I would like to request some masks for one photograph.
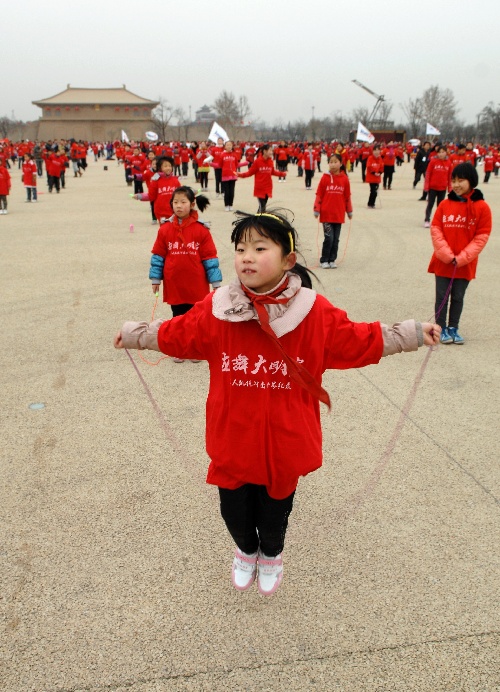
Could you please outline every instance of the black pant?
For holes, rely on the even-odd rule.
[[[0,209],[3,210],[7,210],[7,195],[0,195]]]
[[[36,159],[37,171],[38,176],[41,177],[43,174],[43,160],[41,159]]]
[[[384,190],[388,187],[390,190],[392,185],[392,180],[394,172],[394,166],[384,166],[383,183]]]
[[[60,188],[60,178],[57,176],[50,175],[49,174],[48,179],[49,192],[52,192],[52,190],[55,186],[57,192],[59,192]]]
[[[267,195],[263,198],[258,198],[259,203],[259,207],[258,212],[261,213],[265,211],[268,199],[269,199],[268,195]]]
[[[425,172],[427,171],[420,169],[415,169],[415,174],[414,178],[413,187],[416,187],[418,183],[419,183],[422,176],[426,177],[425,176]]]
[[[174,317],[185,314],[186,313],[193,307],[193,304],[176,304],[170,306]]]
[[[259,547],[264,554],[269,557],[275,557],[283,551],[285,536],[288,523],[288,519],[293,507],[294,492],[285,499],[277,500],[270,497],[267,492],[265,486],[246,484],[235,490],[219,488],[221,514],[232,537],[239,549],[248,554],[255,553]]]
[[[235,180],[231,180],[227,181],[223,181],[222,185],[224,196],[224,203],[226,207],[231,207],[233,204],[235,192]]]
[[[215,174],[216,192],[218,194],[220,194],[221,190],[222,178],[222,169],[220,168],[215,168],[214,170]]]
[[[447,322],[448,302],[450,306],[448,320],[448,327],[458,328],[461,314],[463,309],[464,298],[469,282],[467,279],[458,279],[454,278],[450,293],[439,314],[435,316],[437,324],[443,328],[447,326]],[[436,297],[435,312],[437,313],[447,291],[451,280],[449,277],[436,276]]]
[[[484,183],[488,183],[491,173],[492,172],[489,171],[485,172]]]
[[[138,194],[143,193],[143,184],[142,180],[139,180],[134,177],[134,194]]]
[[[183,162],[181,163],[182,169],[182,175],[183,177],[187,177],[188,175],[188,167],[189,163],[187,162]]]
[[[320,261],[321,263],[326,262],[333,262],[337,259],[339,242],[342,224],[338,223],[323,223],[324,235],[324,239]]]
[[[203,172],[202,171],[198,171],[198,181],[200,184],[201,188],[206,190],[208,187],[208,173],[207,171]]]
[[[310,189],[311,185],[312,179],[314,176],[314,170],[311,170],[305,169],[305,187]]]
[[[432,210],[435,200],[437,200],[437,207],[443,201],[446,195],[446,190],[439,190],[429,189],[428,194],[428,201],[425,214],[425,221],[430,222],[430,218]]]
[[[150,202],[151,211],[152,217],[152,221],[157,221],[157,219],[155,215],[154,208],[154,202]]]
[[[368,206],[371,207],[375,207],[375,204],[377,196],[379,185],[379,183],[369,183],[370,189],[370,193],[368,201]]]

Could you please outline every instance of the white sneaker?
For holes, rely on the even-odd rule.
[[[233,560],[232,571],[232,575],[231,577],[233,586],[238,590],[241,591],[247,590],[253,583],[255,579],[257,567],[257,552],[253,554],[247,554],[241,551],[237,548],[235,552],[235,556]]]
[[[268,557],[259,550],[258,557],[258,586],[259,592],[263,595],[273,595],[282,582],[283,576],[283,568],[282,553],[275,557]]]
[[[320,265],[321,268],[325,269],[330,268],[330,263],[328,262],[321,262]]]
[[[180,358],[174,357],[173,360],[174,363],[183,363],[184,361],[185,360]]]
[[[425,221],[424,223],[424,227],[427,228],[431,227],[430,226],[430,222],[429,221]]]
[[[225,210],[227,212],[231,211],[231,209],[228,205],[227,207],[226,205]]]
[[[229,208],[229,211],[233,211],[233,207],[231,205]]]
[[[329,264],[330,269],[331,268],[337,268],[338,266],[335,261],[331,262]]]

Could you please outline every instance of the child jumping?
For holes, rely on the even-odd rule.
[[[448,199],[440,203],[433,217],[431,228],[431,235],[434,251],[427,272],[435,274],[436,288],[436,321],[442,329],[441,336],[441,344],[464,344],[464,339],[458,332],[459,322],[463,308],[464,297],[470,280],[475,279],[478,256],[488,241],[492,227],[492,218],[491,211],[480,190],[475,189],[478,183],[478,173],[473,165],[469,162],[458,164],[451,173],[452,192],[448,195]],[[444,301],[451,283],[451,291]],[[448,300],[450,304],[448,318]]]
[[[254,176],[254,196],[258,199],[259,205],[258,212],[264,212],[268,201],[272,196],[273,189],[272,176],[277,176],[280,180],[285,179],[287,174],[285,170],[278,171],[274,168],[273,159],[273,152],[270,144],[265,144],[259,150],[254,161],[247,172],[241,173],[237,172],[238,178],[244,178]]]
[[[384,356],[439,343],[440,327],[411,320],[388,327],[379,323],[356,323],[349,320],[346,314],[312,289],[309,272],[297,262],[297,234],[285,215],[274,212],[251,215],[238,212],[231,238],[235,248],[236,279],[199,302],[186,314],[168,321],[148,323],[126,322],[114,339],[114,347],[158,350],[171,356],[208,360],[210,367],[210,387],[207,401],[206,440],[210,461],[206,482],[219,486],[221,514],[237,547],[232,564],[232,584],[240,592],[250,588],[258,572],[258,588],[262,595],[272,595],[283,581],[282,554],[287,526],[299,478],[319,468],[322,463],[322,442],[319,401],[330,405],[329,396],[320,384],[325,369],[357,368],[376,363]]]
[[[324,239],[320,261],[321,268],[338,268],[336,263],[341,227],[345,220],[346,212],[350,220],[352,216],[352,206],[350,188],[350,184],[345,167],[342,162],[342,154],[333,153],[329,159],[329,173],[323,174],[318,186],[314,206],[314,216],[319,217],[319,221],[323,224],[324,234]]]
[[[209,283],[215,289],[221,285],[222,279],[215,245],[208,227],[199,221],[195,206],[203,211],[210,203],[206,196],[196,195],[190,187],[180,186],[174,192],[170,201],[173,214],[168,221],[160,226],[157,237],[153,247],[149,277],[152,282],[153,293],[158,293],[160,283],[163,281],[163,301],[171,306],[173,317],[184,314],[191,309],[196,302],[203,300],[209,292]],[[183,362],[184,358],[174,358],[175,363]]]

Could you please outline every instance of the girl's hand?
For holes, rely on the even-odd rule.
[[[353,215],[352,211],[351,213],[348,213],[347,215],[349,219],[352,219]]]
[[[159,285],[157,284],[152,284],[153,293],[156,295],[158,292],[159,294]]]
[[[124,347],[122,340],[122,335],[120,330],[115,336],[113,342],[114,347],[117,349],[123,349]]]
[[[315,218],[318,218],[320,215],[320,213],[316,211],[314,211],[313,214]]]
[[[423,332],[424,341],[424,345],[428,346],[432,346],[440,344],[441,328],[439,325],[426,322],[421,323]]]

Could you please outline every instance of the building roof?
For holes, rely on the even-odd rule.
[[[124,84],[121,88],[73,88],[68,84],[66,90],[48,98],[31,102],[35,105],[42,107],[48,105],[66,106],[67,105],[119,105],[146,106],[152,108],[156,107],[159,102],[145,99],[127,90]]]

